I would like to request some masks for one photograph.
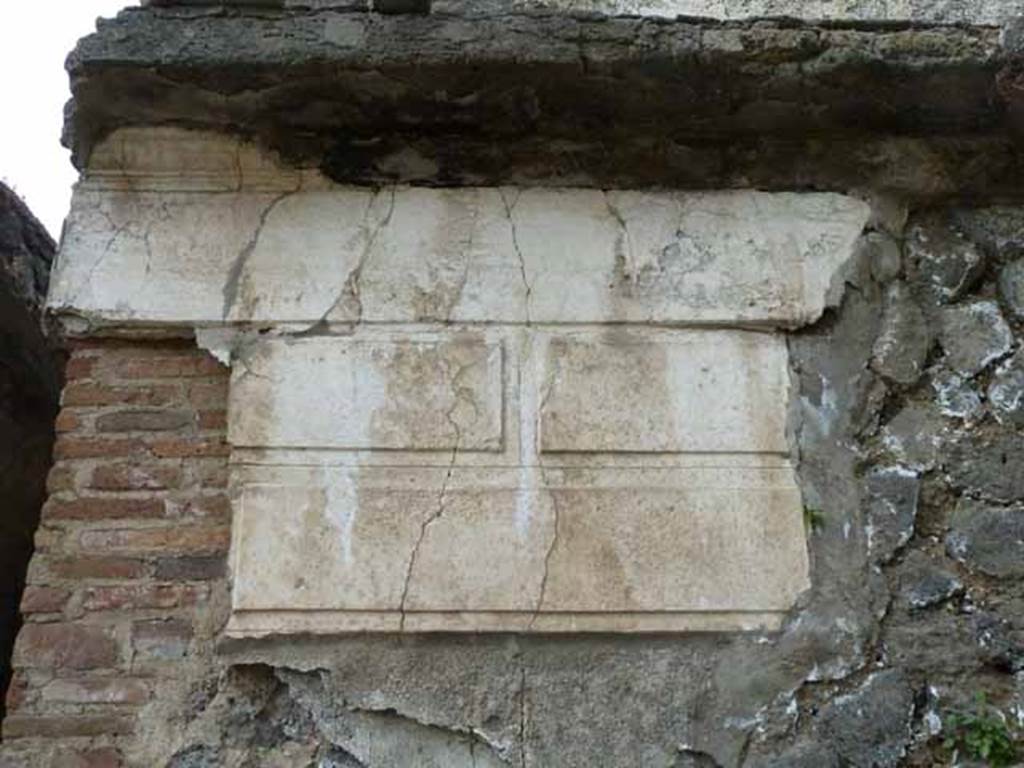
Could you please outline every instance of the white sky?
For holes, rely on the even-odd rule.
[[[0,0],[0,177],[17,191],[56,239],[69,206],[71,186],[77,179],[77,173],[71,164],[69,152],[60,145],[63,107],[70,95],[68,79],[63,67],[65,58],[79,38],[94,31],[96,17],[113,17],[121,7],[138,4],[136,0]]]

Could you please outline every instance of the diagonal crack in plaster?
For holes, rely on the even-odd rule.
[[[222,289],[223,298],[222,319],[227,320],[238,298],[239,293],[246,266],[257,246],[267,221],[274,209],[287,198],[296,192],[288,191],[274,197],[261,212],[257,224],[250,238],[237,255],[230,267]]]
[[[462,438],[461,428],[454,415],[459,405],[464,388],[459,386],[459,381],[476,363],[475,361],[459,366],[452,378],[452,385],[455,396],[451,406],[444,415],[455,433],[455,441],[450,460],[439,492],[437,508],[421,525],[419,533],[408,562],[399,609],[400,614],[399,632],[404,631],[405,626],[407,601],[413,574],[420,550],[430,526],[443,516],[447,493],[454,471]]]
[[[389,187],[390,196],[388,208],[384,216],[370,230],[367,220],[384,190],[379,188],[371,198],[364,213],[363,227],[369,231],[362,251],[356,264],[349,272],[337,296],[320,317],[305,330],[294,335],[300,337],[317,333],[327,325],[332,314],[347,299],[354,300],[356,309],[356,317],[353,324],[358,326],[362,321],[364,308],[362,303],[360,282],[363,272],[369,261],[381,232],[391,222],[396,206],[397,184]]]

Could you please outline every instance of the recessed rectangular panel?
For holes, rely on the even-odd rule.
[[[540,421],[541,447],[544,452],[632,452],[655,453],[707,452],[787,452],[785,425],[788,390],[787,354],[784,340],[777,335],[736,331],[681,332],[658,338],[620,331],[600,337],[556,336],[549,342],[545,360]]]
[[[473,333],[440,340],[356,340],[334,337],[264,341],[249,349],[233,368],[230,402],[229,438],[234,446],[399,450],[410,451],[497,451],[502,447],[502,352],[500,344],[488,343]]]

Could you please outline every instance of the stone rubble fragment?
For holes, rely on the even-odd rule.
[[[1024,577],[1024,506],[999,507],[968,499],[960,499],[951,522],[951,530],[945,539],[948,553],[972,569],[993,577],[1014,579]]]
[[[1000,423],[1020,426],[1024,426],[1024,349],[1021,349],[997,368],[987,391],[987,398],[994,416]]]
[[[1000,295],[1014,317],[1024,320],[1024,258],[1020,258],[1003,267],[999,275],[998,284]]]
[[[980,420],[985,414],[985,407],[978,393],[968,379],[940,365],[930,370],[931,386],[936,401],[942,415],[962,420],[966,425],[972,425]]]
[[[945,352],[948,364],[957,372],[967,376],[974,376],[993,362],[1006,355],[1012,348],[1013,336],[996,303],[991,301],[976,301],[971,303],[947,308],[941,312],[940,342]]]
[[[948,304],[961,298],[972,288],[984,269],[984,256],[974,244],[939,222],[929,220],[912,225],[906,240],[906,266],[909,280],[920,296],[936,304]]]
[[[911,722],[914,711],[914,693],[903,673],[897,670],[886,670],[872,675],[857,689],[830,702],[821,712],[821,728],[846,765],[856,768],[895,768],[906,754],[911,738]]]
[[[900,581],[900,591],[903,598],[913,609],[923,609],[939,604],[963,591],[964,585],[958,577],[947,569],[940,567],[921,553],[916,552],[907,559],[907,569],[902,575]]]
[[[947,428],[938,413],[926,404],[912,403],[898,412],[881,430],[883,445],[902,463],[916,470],[929,470],[935,468],[940,456],[940,450],[947,438]]]
[[[865,483],[868,501],[866,526],[869,554],[874,562],[883,563],[890,561],[895,555],[913,536],[920,492],[920,482],[916,473],[899,466],[875,468],[868,475]]]
[[[922,374],[933,339],[930,326],[924,314],[914,300],[908,288],[903,283],[895,283],[887,288],[882,330],[873,350],[872,367],[874,371],[889,380],[902,385],[910,385],[916,382]]]
[[[872,277],[880,284],[886,284],[891,282],[899,276],[902,270],[902,256],[899,244],[890,236],[881,232],[870,232],[864,236],[862,243],[867,252]]]
[[[945,467],[953,486],[971,496],[998,502],[1008,503],[1024,498],[1024,435],[1017,428],[1007,428],[1002,431],[991,433],[970,432],[960,436],[951,442]]]

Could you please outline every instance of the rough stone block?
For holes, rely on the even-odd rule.
[[[990,301],[978,301],[972,303],[943,309],[941,316],[940,342],[946,354],[948,364],[956,371],[966,376],[974,376],[990,364],[1010,352],[1013,341],[1012,333],[1002,316],[998,304]]]
[[[958,504],[951,523],[951,530],[946,539],[947,549],[951,555],[969,566],[991,576],[1003,578],[1019,578],[1024,576],[1024,507],[995,507],[967,499],[962,499]]]

